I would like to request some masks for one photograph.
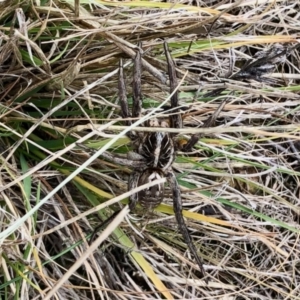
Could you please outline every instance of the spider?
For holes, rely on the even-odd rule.
[[[188,142],[184,145],[177,140],[175,135],[165,132],[136,132],[132,131],[127,134],[131,140],[134,148],[135,157],[131,157],[124,158],[116,157],[106,152],[101,155],[105,158],[122,165],[131,167],[133,171],[129,177],[128,190],[132,190],[136,187],[161,178],[165,177],[172,192],[174,213],[181,233],[198,266],[201,273],[201,278],[205,276],[203,264],[197,253],[196,247],[193,243],[183,217],[182,210],[182,202],[180,188],[172,168],[172,165],[175,159],[176,151],[190,151],[198,141],[200,135],[193,135]],[[132,125],[130,118],[139,118],[141,115],[142,104],[141,85],[141,54],[138,50],[134,60],[133,81],[133,103],[132,112],[130,113],[127,100],[122,61],[120,61],[119,74],[119,95],[122,117],[127,120],[126,125]],[[182,128],[182,118],[178,108],[178,92],[175,90],[177,86],[177,81],[174,63],[169,52],[167,43],[165,41],[164,49],[168,66],[168,70],[170,85],[172,115],[169,116],[169,124],[165,120],[155,119],[146,122],[145,126],[150,127],[164,127],[169,126],[173,128]],[[164,184],[158,184],[134,194],[129,197],[129,210],[133,211],[138,203],[143,207],[147,209],[152,209],[156,207],[163,201],[164,197],[165,188]],[[91,239],[92,240],[95,233],[105,224],[106,224],[116,216],[119,211],[117,211],[107,220],[95,229]],[[223,108],[220,106],[213,116],[205,122],[203,126],[209,127],[215,115]]]

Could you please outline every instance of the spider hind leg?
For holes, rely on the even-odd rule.
[[[206,273],[203,266],[203,263],[200,257],[198,256],[196,248],[191,238],[183,216],[182,209],[182,202],[180,188],[175,176],[175,174],[171,171],[170,170],[167,174],[167,180],[172,192],[173,198],[173,206],[176,220],[178,224],[179,228],[180,231],[184,239],[184,240],[195,259],[198,265],[201,275],[202,278],[204,278]],[[206,277],[204,282],[208,283],[208,279]]]

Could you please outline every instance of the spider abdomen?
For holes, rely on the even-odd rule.
[[[163,200],[164,196],[164,184],[162,183],[143,190],[138,193],[138,201],[142,207],[150,209],[157,207]],[[161,178],[165,176],[162,170],[153,168],[146,168],[140,175],[138,182],[138,186],[148,183]]]

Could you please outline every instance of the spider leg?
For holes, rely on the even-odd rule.
[[[140,168],[144,166],[145,162],[141,160],[132,160],[124,158],[122,158],[114,156],[107,152],[105,152],[101,155],[105,158],[109,160],[120,164],[124,166]],[[99,231],[106,226],[120,213],[121,209],[120,209],[115,212],[102,223],[95,228],[93,232],[89,241],[89,245],[93,242],[98,231]],[[129,191],[137,187],[140,176],[140,172],[139,171],[135,171],[130,175],[128,183],[128,189]],[[135,193],[129,197],[129,208],[130,212],[134,209],[138,201],[138,193]]]
[[[118,84],[119,94],[119,98],[121,109],[121,111],[122,117],[126,119],[131,118],[130,112],[129,111],[128,102],[126,94],[126,89],[124,77],[123,63],[122,59],[120,59],[119,66],[119,79]],[[132,124],[131,120],[129,120],[125,123],[129,126]]]
[[[194,245],[189,233],[187,226],[186,226],[182,212],[182,201],[181,197],[180,188],[176,179],[175,175],[172,171],[168,171],[170,172],[167,172],[167,177],[166,177],[169,185],[172,191],[173,199],[173,206],[175,214],[176,219],[179,226],[180,231],[183,237],[185,242],[188,246],[189,249],[193,255],[199,267],[202,277],[205,277],[205,272],[202,261],[198,255],[197,252],[195,245]],[[208,279],[205,279],[206,283],[208,283]]]
[[[134,159],[117,156],[116,156],[106,151],[101,154],[101,157],[103,157],[108,160],[120,165],[125,166],[132,168],[140,168],[144,167],[145,163],[145,160],[141,158],[139,159]]]
[[[144,166],[145,162],[139,161],[134,161],[124,158],[119,158],[112,155],[107,152],[103,152],[102,156],[111,161],[113,161],[122,165],[133,167],[140,167]],[[121,210],[122,209],[120,209],[115,212],[107,219],[102,223],[95,228],[93,232],[89,241],[89,245],[93,242],[98,231],[99,231],[106,226],[118,215]],[[129,191],[137,187],[140,176],[140,172],[139,171],[135,171],[130,175],[128,183],[128,189]],[[129,197],[129,208],[130,212],[134,210],[135,207],[138,202],[138,193],[135,193]]]
[[[124,77],[123,63],[122,59],[120,59],[119,66],[119,79],[118,83],[119,95],[119,100],[121,108],[121,114],[124,119],[128,119],[124,122],[127,126],[131,126],[133,121],[129,120],[132,117],[129,111],[128,101],[127,98],[126,93],[126,89]],[[131,140],[136,140],[137,136],[138,135],[134,132],[128,132],[127,135]]]
[[[133,78],[133,87],[132,85],[133,93],[133,98],[132,117],[136,118],[140,117],[142,108],[142,103],[141,82],[141,77],[142,69],[141,54],[139,47],[134,61]]]
[[[138,169],[142,170],[145,166],[145,160],[140,156],[136,156],[131,159],[126,158],[113,155],[108,152],[104,152],[100,155],[108,160],[121,165],[129,167],[134,169],[134,171],[130,174],[128,184],[128,191],[129,191],[139,186],[139,179],[141,175],[141,173]],[[134,193],[136,194],[131,195],[129,199],[129,207],[130,211],[134,209],[138,201],[138,193]]]
[[[178,105],[179,104],[178,97],[178,91],[174,92],[174,91],[177,87],[178,83],[177,82],[176,71],[174,62],[170,54],[168,46],[166,42],[164,42],[164,46],[165,54],[168,66],[169,79],[170,83],[170,93],[174,93],[173,94],[171,98],[171,103],[172,113],[176,113],[171,116],[170,117],[170,127],[173,128],[182,128],[182,118],[180,112],[179,114]]]
[[[139,180],[140,176],[140,172],[136,171],[134,171],[134,172],[130,174],[128,184],[128,189],[129,191],[137,187],[138,185]],[[134,193],[136,194],[132,194],[129,198],[129,207],[130,211],[134,210],[135,207],[138,202],[138,193]]]
[[[211,127],[214,125],[215,121],[218,117],[220,113],[224,107],[226,103],[226,100],[223,100],[220,104],[216,110],[204,123],[202,127],[202,128],[206,128]],[[192,135],[188,142],[185,144],[181,150],[185,152],[190,152],[197,142],[202,134],[200,133]]]

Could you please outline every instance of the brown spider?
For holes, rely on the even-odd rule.
[[[174,173],[172,167],[177,150],[188,151],[198,142],[199,135],[193,135],[189,141],[183,146],[178,142],[173,134],[161,132],[144,132],[142,133],[133,131],[128,133],[128,137],[132,140],[135,154],[133,159],[116,157],[106,152],[101,155],[105,158],[122,165],[131,167],[134,170],[129,178],[128,189],[131,190],[138,186],[142,185],[160,178],[165,177],[172,192],[175,216],[181,233],[189,249],[192,253],[199,267],[201,273],[201,277],[205,277],[205,273],[202,262],[193,243],[183,217],[182,210],[182,202],[180,189]],[[127,119],[140,117],[142,105],[141,86],[141,54],[138,50],[134,61],[133,80],[133,103],[132,112],[130,115],[126,94],[122,61],[120,61],[119,76],[119,96],[122,114],[122,117]],[[129,201],[129,209],[133,212],[138,202],[143,208],[152,209],[159,205],[164,200],[164,184],[159,184],[143,190],[130,196]],[[171,101],[172,114],[169,118],[170,127],[175,128],[182,128],[182,118],[178,108],[178,91],[174,92],[177,86],[177,81],[174,63],[170,55],[166,42],[164,48],[167,61],[170,84],[170,91],[173,95]],[[144,125],[148,127],[166,127],[168,122],[157,119],[152,119]],[[209,127],[212,121],[222,108],[222,104],[211,118],[205,122],[204,126]],[[111,216],[105,223],[106,224],[118,214],[119,210]],[[97,230],[105,224],[103,223],[95,229],[92,238]],[[132,121],[128,120],[126,124],[131,125]]]

